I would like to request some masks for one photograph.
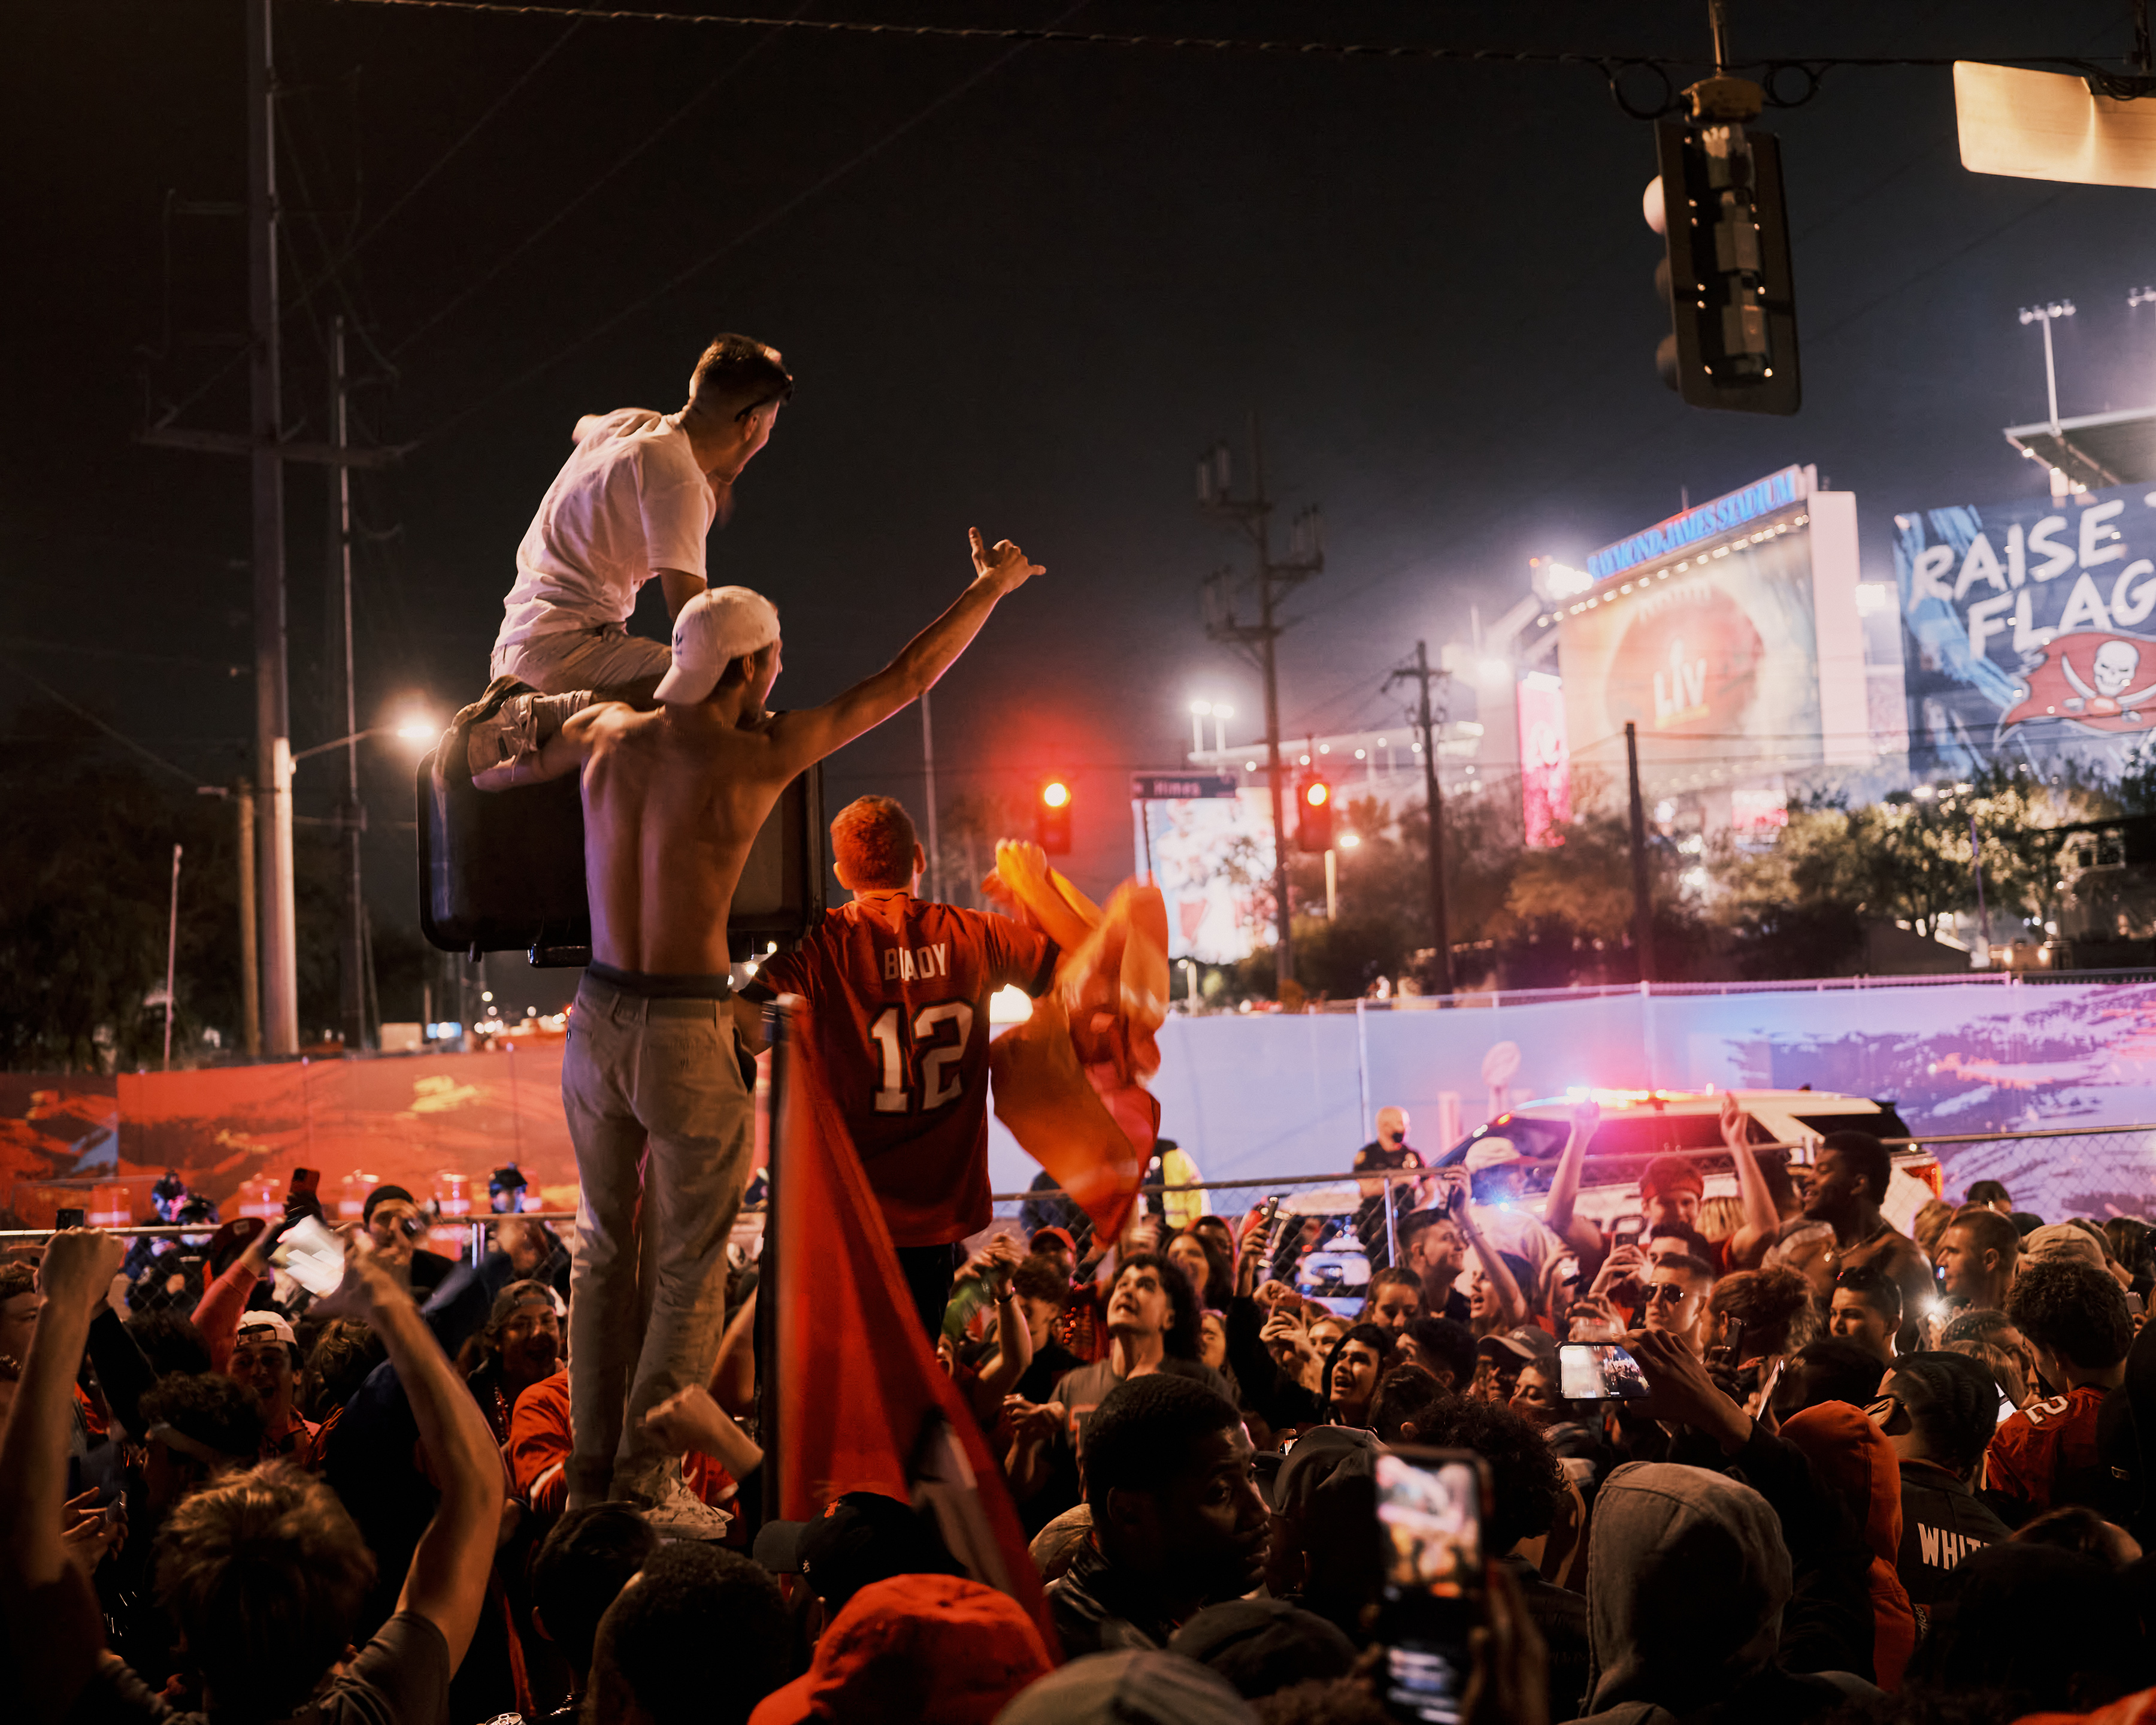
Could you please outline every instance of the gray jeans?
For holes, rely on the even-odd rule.
[[[644,1430],[644,1414],[675,1393],[708,1380],[724,1325],[727,1242],[751,1167],[754,1104],[737,1058],[737,1034],[723,1000],[648,999],[622,993],[588,975],[578,987],[562,1068],[562,1096],[583,1187],[572,1279],[570,1375],[572,1448],[566,1481],[578,1497],[604,1497],[613,1486],[643,1490],[678,1456]]]
[[[670,669],[670,649],[666,644],[631,635],[618,623],[547,634],[495,648],[490,662],[490,676],[513,675],[546,696],[582,691],[608,691],[644,679],[662,676]]]

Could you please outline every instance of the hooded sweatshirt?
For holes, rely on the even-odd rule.
[[[1804,1451],[1824,1482],[1843,1498],[1871,1555],[1866,1580],[1875,1620],[1873,1662],[1876,1683],[1888,1691],[1897,1690],[1917,1640],[1914,1612],[1897,1568],[1902,1530],[1900,1475],[1897,1455],[1883,1432],[1864,1414],[1847,1403],[1825,1402],[1804,1410],[1783,1425],[1782,1435]]]
[[[1616,1469],[1599,1492],[1591,1528],[1588,1568],[1591,1676],[1586,1725],[1670,1725],[1672,1720],[1718,1725],[1794,1725],[1838,1706],[1845,1692],[1823,1678],[1792,1676],[1776,1663],[1782,1613],[1792,1590],[1792,1568],[1774,1511],[1758,1492],[1722,1475],[1678,1465],[1636,1462]]]

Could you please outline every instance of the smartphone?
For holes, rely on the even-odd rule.
[[[1577,1255],[1567,1253],[1560,1255],[1557,1260],[1558,1279],[1561,1285],[1571,1285],[1578,1282],[1580,1278],[1580,1266]]]
[[[1558,1348],[1560,1373],[1559,1393],[1565,1399],[1580,1401],[1635,1401],[1645,1399],[1650,1392],[1645,1376],[1635,1359],[1620,1345],[1612,1343],[1564,1343]]]
[[[289,1207],[295,1199],[319,1203],[320,1171],[304,1168],[295,1168],[292,1171],[285,1204]]]
[[[1278,1248],[1281,1222],[1281,1196],[1275,1194],[1266,1200],[1260,1224],[1261,1270],[1270,1264]]]
[[[1429,1725],[1460,1725],[1472,1663],[1471,1637],[1486,1620],[1488,1557],[1482,1536],[1491,1491],[1486,1463],[1472,1452],[1403,1447],[1378,1453],[1374,1458],[1375,1502],[1382,1563],[1378,1639],[1386,1649],[1383,1697],[1393,1718]]]
[[[58,1209],[54,1226],[56,1231],[83,1228],[85,1224],[86,1211],[84,1208],[69,1207]]]
[[[1646,1220],[1643,1214],[1634,1214],[1614,1218],[1610,1230],[1612,1246],[1638,1245],[1646,1230]]]
[[[1737,1370],[1743,1360],[1743,1326],[1732,1320],[1725,1332],[1725,1341],[1707,1353],[1707,1363],[1732,1371]]]
[[[345,1251],[342,1241],[313,1215],[306,1215],[286,1230],[271,1255],[273,1262],[285,1269],[299,1285],[317,1296],[328,1294],[342,1282],[344,1273]]]

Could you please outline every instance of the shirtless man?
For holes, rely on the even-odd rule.
[[[1827,1135],[1816,1154],[1804,1219],[1827,1224],[1826,1230],[1799,1235],[1776,1250],[1782,1266],[1805,1275],[1822,1309],[1831,1301],[1836,1278],[1843,1272],[1866,1266],[1878,1268],[1901,1287],[1904,1311],[1897,1346],[1904,1353],[1919,1346],[1918,1325],[1935,1294],[1931,1267],[1921,1249],[1885,1219],[1879,1209],[1892,1177],[1892,1157],[1880,1140],[1870,1133],[1850,1129]]]
[[[777,351],[740,335],[720,335],[698,359],[685,405],[670,415],[637,408],[583,418],[575,427],[573,452],[546,493],[516,552],[516,572],[490,661],[491,685],[469,714],[468,766],[475,773],[542,747],[571,716],[595,700],[617,699],[648,710],[670,659],[665,644],[627,633],[641,587],[658,580],[671,619],[707,587],[705,541],[713,523],[730,512],[732,485],[767,440],[794,384]]]
[[[785,786],[801,772],[921,697],[968,645],[998,601],[1042,570],[1007,541],[989,550],[977,529],[971,536],[974,578],[960,598],[883,670],[823,706],[774,716],[766,706],[781,663],[778,614],[766,598],[737,586],[698,594],[683,606],[653,713],[611,701],[584,707],[542,747],[477,777],[485,790],[581,773],[593,957],[578,988],[563,1067],[563,1097],[583,1183],[571,1309],[572,1505],[619,1497],[676,1537],[716,1538],[726,1522],[682,1486],[679,1457],[644,1426],[647,1412],[710,1375],[722,1327],[726,1244],[752,1153],[752,1101],[727,1004],[730,905],[747,854]],[[639,1203],[653,1237],[644,1250],[649,1319],[639,1325]]]

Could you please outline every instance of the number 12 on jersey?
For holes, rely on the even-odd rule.
[[[871,1024],[869,1030],[880,1053],[881,1086],[874,1095],[874,1108],[878,1114],[931,1111],[957,1100],[963,1093],[963,1074],[955,1070],[970,1040],[975,1010],[970,1002],[953,1001],[923,1007],[912,1018],[911,1034],[921,1091],[917,1103],[907,1088],[906,1033],[901,1005],[887,1006]],[[955,1036],[947,1040],[942,1033],[946,1025],[955,1026]]]

